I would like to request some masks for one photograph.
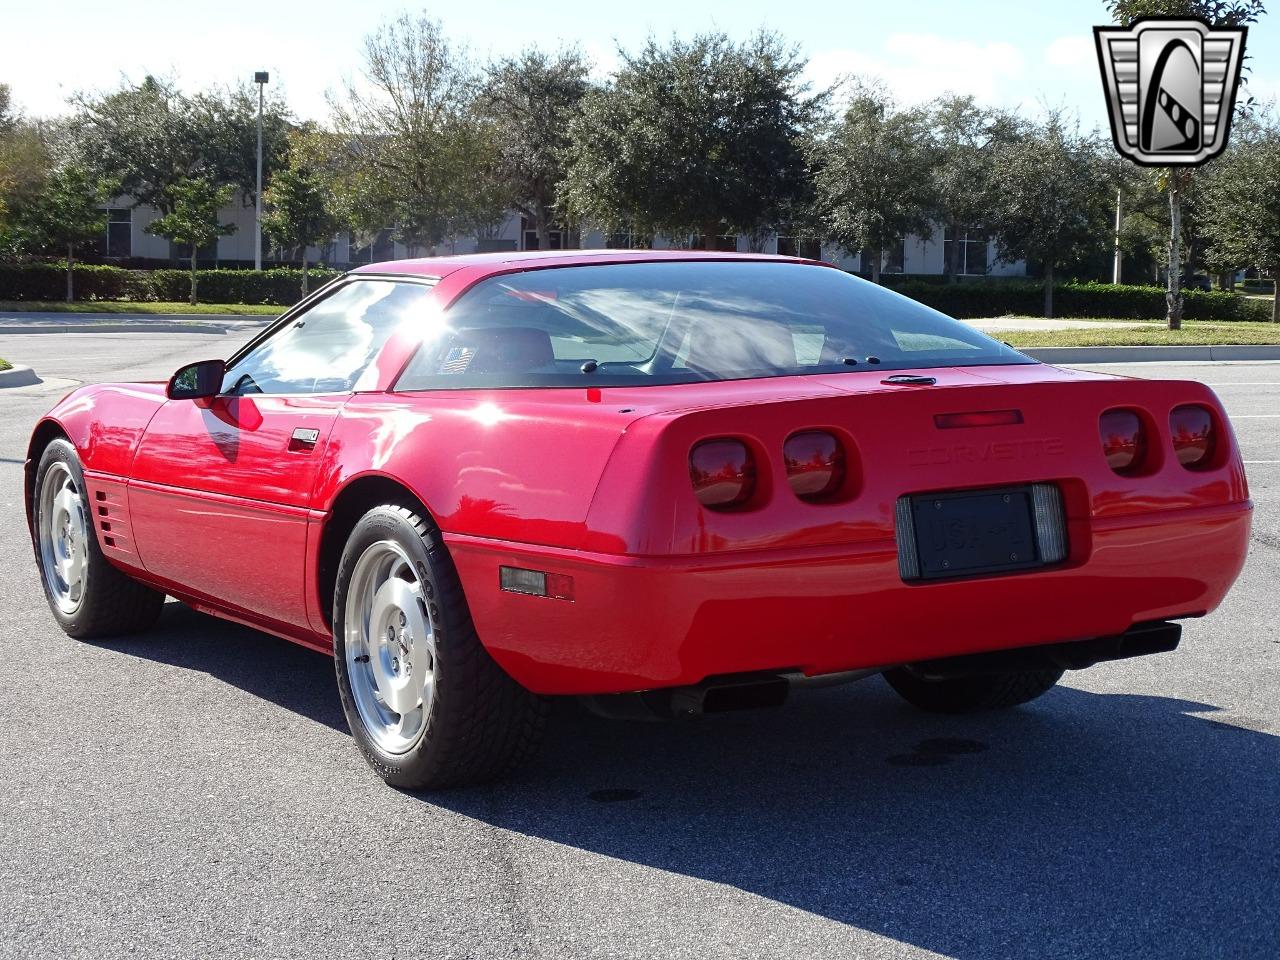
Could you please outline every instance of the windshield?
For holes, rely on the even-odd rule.
[[[774,261],[670,261],[557,267],[496,276],[474,285],[445,312],[442,332],[424,344],[396,386],[400,390],[517,386],[604,386],[692,382],[874,370],[1027,363],[1035,362],[968,326],[889,290],[829,267]]]

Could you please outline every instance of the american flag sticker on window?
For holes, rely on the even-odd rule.
[[[437,370],[438,374],[460,374],[465,372],[475,354],[475,348],[455,346],[449,348],[440,362]]]

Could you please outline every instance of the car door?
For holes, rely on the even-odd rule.
[[[337,415],[395,328],[424,305],[430,289],[419,283],[360,278],[341,285],[229,361],[220,396],[206,400],[168,400],[149,423],[134,458],[129,487],[129,503],[140,560],[147,571],[178,589],[286,627],[305,628],[304,586],[308,515],[319,466]]]

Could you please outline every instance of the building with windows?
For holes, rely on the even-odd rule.
[[[958,244],[956,273],[963,276],[1025,277],[1026,263],[1000,261],[994,240],[983,232],[963,231],[953,237],[953,231],[938,229],[929,237],[909,236],[883,250],[881,270],[884,274],[943,275],[952,242]],[[128,197],[120,197],[106,209],[107,223],[98,251],[105,261],[161,265],[188,259],[188,251],[174,249],[170,242],[145,231],[160,213],[145,205],[133,207]],[[805,237],[782,234],[764,237],[754,248],[750,237],[728,235],[716,237],[715,250],[772,253],[826,260],[851,271],[870,274],[870,251],[851,258],[833,247]],[[344,231],[323,248],[309,248],[309,260],[340,268],[366,263],[407,258],[410,251],[392,239],[393,229],[388,227],[369,240]],[[235,224],[237,230],[197,253],[200,266],[241,266],[253,264],[254,206],[237,201],[222,210],[219,222]],[[486,235],[459,237],[436,248],[439,255],[538,249],[538,238],[531,222],[515,213]],[[626,233],[609,234],[552,229],[549,247],[624,248],[635,246],[638,238]],[[264,263],[294,262],[294,251],[264,249]],[[656,237],[652,246],[661,249],[677,246],[670,238]],[[691,237],[686,245],[701,245],[701,238]]]

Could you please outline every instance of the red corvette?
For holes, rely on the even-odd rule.
[[[548,695],[587,695],[592,706],[616,712],[624,705],[677,714],[779,702],[793,682],[828,675],[883,675],[905,699],[928,710],[962,711],[1019,705],[1049,690],[1066,669],[1175,648],[1182,618],[1201,616],[1221,602],[1244,562],[1252,509],[1234,435],[1217,397],[1200,383],[1138,380],[1047,367],[930,309],[823,264],[783,258],[715,254],[604,251],[470,256],[364,266],[306,299],[230,359],[190,364],[162,383],[87,386],[66,397],[34,429],[25,477],[31,537],[52,612],[68,635],[87,638],[146,629],[166,596],[334,655],[342,702],[357,744],[388,783],[418,789],[498,776],[537,745]]]

